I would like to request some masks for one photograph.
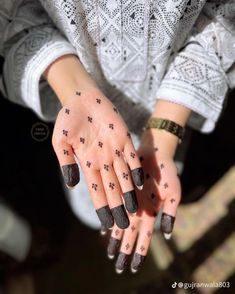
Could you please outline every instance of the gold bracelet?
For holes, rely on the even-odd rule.
[[[147,129],[155,128],[157,129],[164,130],[171,133],[179,138],[180,141],[179,142],[181,143],[184,133],[184,128],[178,124],[170,120],[155,117],[151,117],[147,122],[146,126],[144,127]]]

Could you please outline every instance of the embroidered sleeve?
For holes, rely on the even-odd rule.
[[[233,1],[224,1],[223,5],[220,1],[208,2],[205,7],[184,47],[173,57],[157,94],[157,97],[183,105],[193,110],[189,123],[191,126],[204,132],[208,132],[212,131],[221,113],[226,95],[228,89],[235,86],[231,78],[235,70],[235,26],[233,21],[235,18],[235,5]]]
[[[64,39],[53,25],[48,16],[41,6],[39,1],[29,0],[18,1],[14,0],[1,0],[0,7],[0,54],[3,58],[3,76],[1,77],[0,88],[4,95],[10,100],[14,102],[30,108],[38,114],[42,118],[46,120],[50,120],[54,119],[60,106],[58,101],[47,83],[42,79],[42,75],[46,68],[54,61],[62,55],[71,54],[76,54],[75,49]]]

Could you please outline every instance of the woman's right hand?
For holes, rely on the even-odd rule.
[[[75,186],[79,181],[79,169],[76,161],[78,161],[84,173],[89,190],[98,216],[104,229],[110,228],[114,225],[114,221],[119,228],[124,229],[129,226],[129,220],[125,208],[129,213],[134,213],[138,210],[138,205],[133,183],[141,190],[144,182],[143,171],[139,159],[134,147],[126,125],[118,111],[110,101],[96,87],[89,90],[75,90],[69,99],[64,100],[63,107],[60,111],[56,120],[52,142],[60,164],[66,185],[71,188]],[[123,204],[124,199],[125,207]]]

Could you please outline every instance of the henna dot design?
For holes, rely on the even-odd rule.
[[[127,137],[130,138],[131,138],[131,135],[128,131],[127,133]]]
[[[113,130],[114,129],[114,125],[113,124],[109,124],[109,128]]]
[[[118,113],[118,111],[116,107],[113,107],[114,112]]]
[[[107,171],[109,171],[109,165],[105,164],[104,165],[104,169]]]
[[[99,141],[98,144],[98,145],[101,149],[103,147],[103,143]]]
[[[131,231],[134,232],[136,228],[135,227],[133,224],[131,227]]]
[[[163,163],[161,164],[160,165],[160,169],[163,169],[165,167]]]
[[[125,247],[128,252],[129,247],[130,249],[130,244],[128,242],[125,246]]]
[[[144,159],[143,156],[140,156],[139,159],[141,163]]]
[[[121,152],[120,151],[116,149],[115,152],[115,153],[119,158],[121,154]]]
[[[96,191],[97,191],[98,185],[94,183],[92,183],[92,189]]]
[[[135,153],[131,152],[130,155],[134,160],[135,157]]]
[[[115,236],[118,236],[120,232],[117,228],[115,231]]]
[[[86,165],[89,169],[91,166],[91,162],[89,161],[88,162],[87,160]]]
[[[147,237],[150,238],[152,234],[149,230],[147,233]]]
[[[85,142],[85,138],[81,137],[80,136],[80,141],[83,145]]]
[[[64,149],[63,151],[64,155],[68,155],[67,156],[69,155],[69,151]]]
[[[69,115],[70,111],[70,110],[66,108],[65,111],[65,113]]]
[[[99,104],[101,104],[101,99],[97,98],[96,97],[96,102]]]
[[[155,147],[154,150],[156,152],[159,150],[158,147]]]
[[[109,184],[109,188],[113,190],[114,190],[115,184],[111,182]]]
[[[145,247],[142,245],[140,248],[141,252],[145,251]]]
[[[165,183],[164,186],[165,190],[166,189],[169,187],[167,183]]]
[[[68,131],[67,130],[63,130],[63,136],[64,134],[67,138],[68,134]]]
[[[171,201],[170,202],[173,204],[176,200],[173,198],[169,200]]]
[[[123,178],[127,180],[128,180],[129,176],[128,177],[128,173],[123,172]]]
[[[155,194],[153,193],[152,192],[150,196],[152,200],[153,199],[155,198]]]
[[[76,95],[79,96],[81,96],[81,92],[76,91]]]
[[[150,174],[148,172],[146,175],[146,179],[149,179],[150,178]]]
[[[93,120],[92,117],[88,116],[88,122],[92,123]]]

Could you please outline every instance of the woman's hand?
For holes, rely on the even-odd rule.
[[[59,113],[56,122],[53,135],[53,145],[61,166],[66,185],[73,188],[79,181],[79,172],[77,161],[78,161],[84,173],[91,196],[103,229],[111,228],[115,222],[119,228],[124,229],[129,226],[129,220],[125,208],[131,213],[137,212],[138,205],[133,183],[140,189],[143,187],[143,171],[138,157],[134,148],[126,125],[118,111],[110,101],[106,98],[86,71],[76,56],[70,55],[61,57],[57,60],[45,71],[44,76],[56,94],[63,107]]]
[[[162,210],[161,225],[161,229],[166,239],[170,238],[173,228],[177,208],[179,204],[181,196],[181,188],[179,179],[177,175],[177,170],[173,158],[164,144],[163,145],[165,133],[159,133],[160,140],[158,140],[155,133],[153,137],[150,131],[147,131],[142,138],[140,148],[138,152],[140,160],[144,170],[145,180],[144,190],[137,192],[139,205],[139,209],[136,215],[130,215],[130,226],[125,231],[120,229],[115,226],[112,231],[107,251],[108,257],[112,259],[119,252],[116,263],[116,272],[121,273],[125,268],[132,253],[134,253],[131,263],[131,271],[136,272],[140,267],[144,261],[150,244],[151,238],[154,228],[155,218],[161,207]]]

